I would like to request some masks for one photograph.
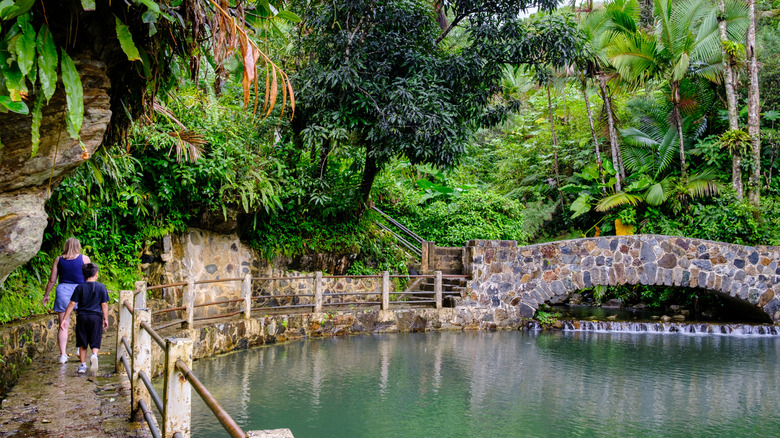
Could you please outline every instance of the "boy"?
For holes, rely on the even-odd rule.
[[[87,373],[86,358],[88,344],[92,351],[90,362],[91,368],[94,372],[98,366],[98,353],[101,345],[103,330],[108,327],[108,293],[106,288],[102,283],[97,282],[99,267],[93,263],[87,263],[82,266],[82,271],[86,282],[76,286],[63,318],[63,325],[67,322],[73,309],[78,304],[75,333],[76,333],[76,346],[79,347],[80,364],[77,373],[82,374]],[[61,328],[67,331],[67,325]]]

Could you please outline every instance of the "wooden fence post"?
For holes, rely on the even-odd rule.
[[[435,271],[434,285],[435,299],[437,310],[442,308],[442,271]]]
[[[251,275],[248,273],[246,273],[242,282],[242,296],[244,299],[244,312],[243,310],[244,319],[247,320],[251,318],[252,289],[251,288]]]
[[[133,317],[131,312],[124,306],[124,302],[127,301],[132,304],[133,302],[133,291],[127,290],[121,290],[119,293],[119,305],[118,314],[116,347],[115,354],[115,372],[120,373],[126,373],[121,358],[124,356],[129,358],[129,355],[122,343],[122,337],[126,338],[128,344],[131,346],[133,330]]]
[[[322,311],[323,299],[323,290],[322,279],[323,273],[320,271],[315,272],[314,287],[314,312],[318,313]]]
[[[381,295],[382,299],[381,304],[381,310],[388,310],[390,305],[389,302],[389,294],[390,286],[389,271],[383,271],[382,274]]]
[[[146,308],[147,282],[145,281],[136,281],[135,284],[134,299],[132,302],[134,309],[139,308]]]
[[[428,241],[428,272],[436,270],[437,266],[436,261],[436,247],[435,242]]]
[[[132,364],[132,375],[130,380],[132,387],[131,402],[133,418],[140,421],[143,417],[143,413],[140,407],[140,401],[144,400],[148,407],[151,403],[151,397],[145,385],[139,375],[141,371],[145,372],[147,376],[151,377],[151,336],[146,330],[141,327],[141,322],[151,323],[151,311],[146,308],[134,308],[133,315],[133,334],[132,347],[133,351]]]
[[[194,320],[194,312],[195,290],[195,284],[194,277],[188,275],[187,280],[187,284],[184,288],[182,296],[182,306],[186,307],[184,314],[184,321],[182,324],[183,328],[192,328]]]
[[[420,274],[427,274],[428,270],[428,257],[429,259],[428,250],[428,242],[424,240],[421,244],[421,261]]]
[[[162,437],[167,438],[172,438],[177,431],[184,438],[190,438],[191,434],[191,385],[176,367],[177,360],[181,360],[188,367],[192,366],[193,341],[185,338],[166,338],[164,380],[164,395],[163,430]]]

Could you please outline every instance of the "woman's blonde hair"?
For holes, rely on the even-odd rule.
[[[67,259],[72,259],[76,257],[80,254],[81,250],[81,245],[79,240],[75,237],[71,237],[66,240],[63,249],[62,256]]]

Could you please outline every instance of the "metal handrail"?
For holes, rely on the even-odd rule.
[[[413,239],[420,243],[425,242],[422,238],[394,219],[376,207],[372,205],[372,209],[379,213],[392,224],[396,226],[403,231]]]
[[[143,413],[143,415],[152,434],[154,438],[162,438],[158,427],[155,421],[152,413],[149,409],[145,401],[140,399],[139,404]]]
[[[185,322],[187,321],[183,319],[176,319],[178,320],[174,320],[167,322],[169,323],[162,324],[156,327],[153,328],[156,330],[161,330],[168,327]]]
[[[380,222],[375,220],[374,223],[384,230],[390,233],[403,245],[412,252],[419,257],[422,257],[422,250],[416,247],[401,236]]]
[[[147,331],[153,340],[165,351],[165,342],[155,330],[146,322],[140,322],[140,326]]]
[[[157,314],[181,310],[186,310],[187,306],[181,306],[179,307],[175,307],[167,308],[156,310],[151,312],[151,315],[155,315]]]
[[[139,373],[139,376],[145,385],[147,389],[159,412],[162,414],[164,411],[163,403],[159,395],[153,386],[149,378],[146,374],[142,369]]]
[[[231,437],[238,438],[246,438],[246,433],[240,427],[224,409],[206,388],[197,378],[183,361],[177,359],[175,366],[182,372],[185,377],[209,408],[215,415],[222,425],[225,430],[229,433]]]
[[[182,286],[186,286],[188,282],[176,282],[178,283],[174,283],[159,285],[151,286],[147,286],[146,291],[153,290],[169,287]]]
[[[121,341],[125,348],[128,354],[132,356],[132,350],[125,336],[124,335],[121,339]]]
[[[195,281],[194,284],[198,285],[202,284],[206,284],[224,282],[237,281],[241,281],[245,278],[242,277],[240,278],[229,278],[221,279],[205,280]]]

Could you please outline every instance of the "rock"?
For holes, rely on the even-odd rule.
[[[607,302],[602,305],[602,307],[607,308],[619,308],[623,306],[622,300],[612,298],[614,299],[609,299]]]
[[[617,315],[611,315],[606,318],[606,319],[612,321],[617,320]]]
[[[569,300],[569,304],[573,305],[577,305],[581,304],[582,300],[582,295],[578,293],[574,293],[570,296]]]
[[[671,317],[672,320],[677,321],[683,321],[685,320],[685,316],[681,314],[677,315],[675,315]]]
[[[32,117],[11,113],[0,114],[0,198],[0,284],[15,269],[33,257],[40,248],[47,221],[44,205],[50,194],[49,185],[53,188],[71,171],[84,162],[85,158],[78,141],[70,138],[65,129],[62,117],[65,105],[65,94],[60,85],[49,103],[42,110],[43,115],[40,130],[41,140],[37,153],[32,157],[31,130]],[[84,101],[89,103],[85,108],[84,118],[80,135],[88,156],[95,152],[102,142],[111,116],[108,92],[110,84],[104,63],[96,61],[85,61],[74,55],[74,59],[83,85]]]
[[[664,315],[660,317],[660,320],[663,322],[669,322],[672,318],[666,315]]]

